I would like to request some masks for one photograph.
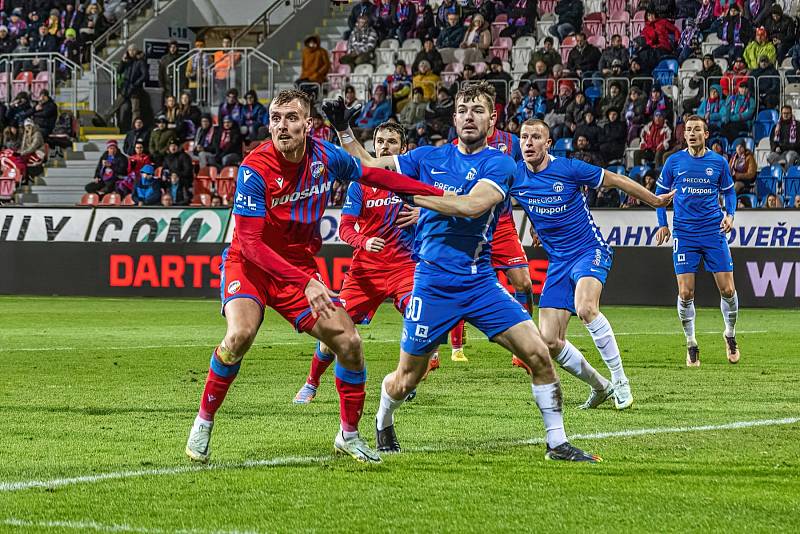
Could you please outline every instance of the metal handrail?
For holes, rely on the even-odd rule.
[[[158,15],[160,8],[161,0],[141,0],[139,3],[127,10],[124,17],[123,17],[110,27],[102,34],[92,42],[92,53],[97,54],[105,47],[114,35],[122,34],[122,46],[126,46],[129,38],[129,20],[135,18],[141,12],[151,6],[154,11],[154,17]]]
[[[279,30],[285,26],[299,10],[306,6],[312,0],[275,0],[255,21],[235,35],[232,40],[233,45],[237,46],[242,38],[249,34],[256,26],[263,25],[263,30],[261,38],[258,42],[259,45],[272,33]],[[273,29],[270,23],[270,16],[281,7],[285,7],[290,4],[293,12],[283,21]]]
[[[98,71],[104,71],[110,76],[111,102],[112,104],[117,100],[117,86],[116,82],[117,74],[117,70],[115,66],[108,61],[103,59],[93,52],[91,58],[92,88],[92,109],[97,111],[99,106],[98,99]],[[112,120],[116,120],[115,116]]]
[[[5,65],[6,79],[6,93],[11,101],[11,87],[13,84],[13,67],[16,62],[27,61],[44,58],[46,61],[46,68],[48,72],[48,90],[52,98],[56,96],[56,63],[60,62],[69,67],[72,84],[72,109],[73,113],[77,114],[77,90],[78,80],[83,74],[83,67],[57,52],[31,52],[27,53],[12,53],[4,54],[0,61],[0,65]]]

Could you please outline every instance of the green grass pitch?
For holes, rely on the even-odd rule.
[[[605,457],[598,465],[568,465],[544,460],[542,443],[521,443],[544,434],[526,375],[510,365],[510,356],[469,329],[466,364],[453,363],[445,346],[441,366],[419,389],[418,399],[397,411],[398,437],[408,452],[386,458],[381,466],[364,466],[332,454],[332,441],[338,426],[338,398],[329,372],[313,405],[296,407],[290,401],[307,373],[313,341],[297,334],[271,311],[216,421],[211,468],[192,467],[182,454],[189,428],[195,415],[212,348],[225,330],[216,301],[1,297],[0,304],[0,531],[217,532],[665,532],[797,532],[800,521],[800,321],[797,310],[742,310],[738,327],[743,361],[734,367],[725,360],[719,309],[700,309],[697,326],[702,368],[686,369],[683,338],[674,308],[605,308],[615,329],[636,400],[631,410],[618,413],[608,404],[587,413],[576,409],[588,393],[585,387],[563,372],[566,427],[577,445]],[[374,445],[373,421],[382,377],[396,366],[401,317],[386,305],[362,332],[370,377],[362,431]],[[573,319],[570,338],[607,377],[608,373],[584,328]],[[714,426],[755,421],[761,426]]]

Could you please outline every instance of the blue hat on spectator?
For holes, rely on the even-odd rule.
[[[141,174],[150,174],[150,175],[154,174],[155,169],[152,165],[148,164],[145,164],[141,169]]]

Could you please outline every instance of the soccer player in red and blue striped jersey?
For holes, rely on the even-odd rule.
[[[380,458],[358,434],[358,424],[363,410],[366,376],[361,341],[353,323],[331,291],[321,283],[314,256],[321,246],[319,222],[327,205],[333,181],[354,181],[407,194],[422,191],[440,195],[440,190],[384,169],[363,169],[357,160],[335,145],[309,136],[311,122],[309,97],[302,91],[281,91],[269,106],[271,139],[249,154],[239,168],[234,206],[235,229],[231,245],[224,253],[221,286],[224,314],[229,328],[222,342],[213,352],[199,411],[187,442],[186,453],[192,460],[206,462],[210,454],[210,440],[214,417],[238,372],[242,358],[252,344],[263,319],[265,306],[272,307],[299,331],[308,333],[332,348],[339,357],[336,368],[336,383],[340,398],[341,427],[334,441],[334,449],[364,462],[380,463]]]
[[[339,232],[341,239],[353,247],[355,252],[339,297],[347,312],[355,324],[368,324],[382,302],[390,298],[399,312],[404,313],[413,288],[413,282],[416,263],[412,258],[414,238],[413,224],[418,216],[417,212],[404,205],[402,200],[393,193],[354,182],[349,186],[340,221]],[[320,343],[315,352],[306,382],[293,399],[295,404],[308,404],[315,398],[321,377],[336,357],[332,350]],[[399,124],[386,122],[376,128],[373,137],[376,156],[400,155],[406,151],[405,131]],[[438,368],[438,359],[431,359],[431,368]]]

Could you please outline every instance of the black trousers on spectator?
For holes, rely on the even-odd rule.
[[[91,182],[85,186],[85,191],[88,193],[92,193],[105,194],[115,191],[115,186],[116,180],[107,180],[109,181]]]

